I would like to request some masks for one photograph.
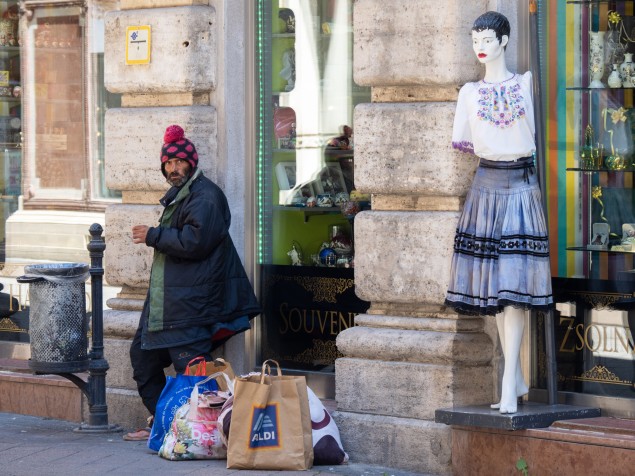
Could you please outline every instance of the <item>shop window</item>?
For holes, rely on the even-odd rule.
[[[21,99],[22,95],[20,43],[19,32],[19,13],[17,1],[2,1],[0,5],[0,184],[1,192],[0,199],[2,203],[0,222],[0,262],[4,261],[4,254],[5,220],[18,209],[19,196],[21,195],[22,173],[22,108]]]
[[[15,277],[23,274],[24,264],[47,262],[91,262],[86,248],[90,224],[103,222],[106,205],[120,199],[120,193],[108,189],[105,184],[103,122],[107,108],[120,106],[120,97],[105,91],[103,61],[104,41],[103,20],[105,13],[119,8],[119,0],[80,1],[0,0],[0,197],[2,202],[0,222],[0,348],[5,341],[28,342],[28,322],[29,308],[28,285],[16,283]],[[115,288],[105,286],[106,295],[117,293]]]
[[[354,324],[355,315],[366,310],[369,304],[357,298],[354,291],[354,217],[359,211],[370,207],[369,197],[357,192],[354,180],[354,142],[353,111],[356,104],[370,101],[370,90],[354,84],[352,70],[352,0],[259,0],[257,11],[258,30],[256,50],[258,69],[257,165],[258,179],[258,258],[261,265],[261,295],[265,310],[263,314],[260,353],[262,358],[274,358],[287,368],[331,372],[338,353],[334,342],[338,333]]]
[[[634,99],[635,73],[632,57],[635,52],[635,2],[549,1],[540,3],[539,24],[544,116],[537,129],[544,134],[546,149],[545,166],[547,178],[544,187],[549,222],[554,295],[558,303],[554,321],[556,338],[558,389],[574,401],[600,397],[613,397],[601,400],[603,412],[633,417],[632,403],[635,396],[635,242],[635,149],[634,145],[635,115]],[[537,343],[534,364],[535,387],[546,387],[546,365],[543,334],[545,321],[538,315],[535,337]]]
[[[103,120],[106,108],[118,106],[119,98],[106,92],[103,86],[103,22],[99,14],[116,6],[117,2],[93,2],[91,15],[87,16],[84,2],[33,3],[26,1],[27,23],[23,45],[25,59],[24,104],[25,109],[23,187],[25,208],[56,207],[101,210],[104,206],[96,203],[100,200],[117,197],[116,193],[108,190],[104,185]]]

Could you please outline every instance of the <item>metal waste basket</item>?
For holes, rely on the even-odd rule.
[[[30,308],[29,319],[29,328],[31,355],[29,366],[36,373],[70,373],[86,371],[89,365],[88,350],[88,318],[86,312],[85,283],[89,275],[89,265],[81,263],[56,263],[54,264],[38,264],[25,266],[25,275],[16,279],[20,283],[28,283]]]

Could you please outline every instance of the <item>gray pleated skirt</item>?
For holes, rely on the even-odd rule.
[[[533,158],[529,157],[513,162],[498,162],[481,159],[471,188],[467,195],[463,211],[458,223],[455,239],[450,282],[445,303],[460,313],[472,315],[494,315],[502,311],[505,306],[544,311],[550,310],[553,306],[547,230],[536,173],[533,164]]]

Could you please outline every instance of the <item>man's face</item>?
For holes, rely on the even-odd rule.
[[[504,52],[504,48],[507,43],[508,39],[507,35],[503,35],[501,41],[499,41],[494,30],[488,30],[478,31],[472,31],[472,39],[473,49],[478,58],[481,63],[488,63],[500,57]]]
[[[191,169],[191,165],[187,160],[181,159],[171,159],[165,162],[164,169],[166,173],[166,178],[168,183],[173,186],[179,187],[185,184],[190,175]]]

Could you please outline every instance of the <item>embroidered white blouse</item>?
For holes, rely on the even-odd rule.
[[[531,71],[521,74],[514,74],[512,78],[499,83],[487,83],[483,81],[467,83],[462,87],[459,93],[454,121],[452,141],[453,147],[464,152],[469,152],[485,159],[497,161],[512,161],[522,157],[531,156],[535,150],[535,135],[534,114],[532,98],[532,80]]]

